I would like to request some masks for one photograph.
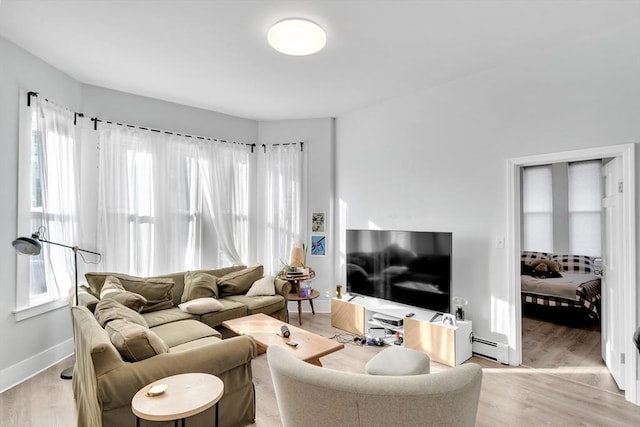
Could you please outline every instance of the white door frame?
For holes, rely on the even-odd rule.
[[[625,342],[624,349],[626,360],[624,374],[626,387],[625,396],[627,401],[640,405],[640,382],[638,378],[639,362],[638,351],[633,342],[632,337],[638,325],[636,279],[636,230],[635,207],[635,144],[624,144],[586,149],[521,157],[508,160],[508,233],[507,238],[509,286],[510,316],[509,357],[510,365],[520,365],[522,361],[522,328],[520,267],[521,229],[521,171],[523,167],[554,163],[620,157],[622,161],[621,177],[624,183],[623,200],[623,215],[622,234],[630,237],[624,242],[624,260],[620,278],[622,283],[625,300],[620,302],[621,314],[623,318]]]

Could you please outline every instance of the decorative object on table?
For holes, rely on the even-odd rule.
[[[291,253],[290,260],[288,264],[284,263],[281,259],[281,261],[284,265],[284,269],[287,273],[300,274],[308,274],[308,269],[306,265],[306,261],[307,247],[304,243],[302,246],[296,246],[292,248]]]
[[[326,235],[319,235],[317,236],[311,236],[311,255],[318,256],[326,256]]]
[[[456,309],[455,316],[456,314],[456,319],[460,321],[464,321],[465,319],[464,307],[469,302],[465,299],[461,297],[454,297],[453,300],[453,304],[455,305]]]
[[[312,227],[311,231],[314,233],[324,233],[325,231],[325,213],[323,212],[315,212],[313,213],[312,214]]]
[[[447,313],[445,313],[444,315],[443,313],[442,324],[454,327],[457,325],[455,316],[451,314]]]
[[[45,243],[70,249],[74,252],[75,295],[73,305],[78,305],[78,252],[92,254],[101,257],[100,253],[80,248],[77,246],[71,246],[47,240],[44,237],[46,230],[42,225],[38,230],[32,233],[31,237],[19,237],[12,242],[12,245],[18,253],[30,256],[32,256],[40,254],[42,247],[41,243]],[[73,367],[66,369],[59,375],[63,379],[72,379],[73,373]]]
[[[336,298],[341,299],[342,297],[341,291],[342,287],[341,285],[337,285],[336,288]]]
[[[304,280],[300,285],[299,293],[300,297],[304,298],[308,298],[311,294],[311,280]]]

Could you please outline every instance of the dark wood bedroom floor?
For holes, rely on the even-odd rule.
[[[556,375],[568,380],[574,381],[602,389],[606,391],[622,395],[623,391],[619,390],[615,382],[606,367],[601,355],[601,345],[600,322],[592,320],[585,316],[581,317],[572,312],[555,308],[531,306],[525,306],[523,310],[522,329],[522,349],[523,365],[529,367],[544,371],[552,375]]]

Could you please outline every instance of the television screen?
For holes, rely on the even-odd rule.
[[[445,313],[450,311],[451,276],[452,232],[401,231],[383,230],[358,230],[350,229],[346,231],[347,291],[353,294],[374,297]]]

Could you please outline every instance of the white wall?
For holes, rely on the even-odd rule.
[[[17,230],[18,127],[19,89],[38,92],[59,104],[72,108],[80,106],[81,94],[81,85],[65,74],[36,58],[0,36],[0,99],[2,103],[0,117],[0,144],[2,151],[0,158],[0,199],[4,205],[0,212],[0,278],[2,293],[0,300],[0,391],[59,360],[72,352],[71,321],[68,308],[65,307],[15,323],[14,314],[16,303],[16,255],[10,243],[19,235],[30,234],[33,230]]]
[[[328,241],[326,256],[312,256],[309,251],[307,258],[308,265],[313,268],[316,274],[312,287],[320,292],[320,297],[314,301],[314,308],[319,312],[330,312],[330,299],[335,295],[336,273],[333,262],[335,247],[333,236],[334,228],[333,200],[334,190],[334,147],[335,143],[334,130],[334,120],[329,118],[318,119],[275,121],[259,122],[259,136],[260,144],[268,144],[294,142],[303,142],[308,155],[308,214],[303,223],[307,245],[310,244],[311,212],[326,212],[326,234]],[[303,311],[310,311],[309,303],[303,302]],[[291,302],[290,311],[297,311],[297,307]],[[289,257],[284,253],[285,258]]]
[[[453,293],[468,298],[467,317],[473,321],[474,335],[503,342],[512,341],[514,332],[508,323],[510,289],[508,284],[506,250],[495,248],[495,240],[507,234],[507,158],[640,141],[640,26],[623,27],[570,46],[559,46],[551,51],[431,89],[419,91],[340,116],[337,120],[337,197],[342,207],[338,228],[366,228],[372,223],[383,228],[453,231]],[[341,280],[344,284],[344,267],[340,265]]]

